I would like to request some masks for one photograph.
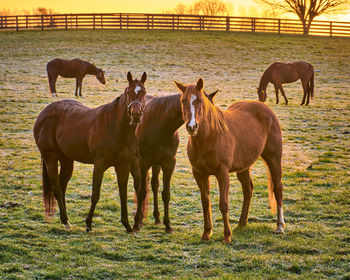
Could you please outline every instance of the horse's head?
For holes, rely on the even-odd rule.
[[[127,77],[128,83],[129,81],[129,86],[126,88],[125,93],[127,95],[128,99],[128,103],[127,112],[130,119],[130,124],[136,124],[140,122],[144,109],[146,90],[144,86],[144,84],[147,78],[147,74],[144,72],[142,76],[140,81],[136,79],[134,81],[130,72],[128,72]]]
[[[266,90],[259,88],[257,90],[259,101],[264,102],[265,102],[267,97]]]
[[[205,96],[202,90],[203,88],[203,81],[200,77],[196,85],[183,85],[175,80],[175,83],[182,93],[181,96],[181,103],[183,119],[186,125],[186,128],[189,134],[192,136],[196,135],[198,130],[198,126],[202,118],[203,104]],[[212,98],[215,96],[216,92],[214,92]]]
[[[100,68],[99,67],[97,74],[96,73],[96,78],[103,84],[105,85],[106,81],[105,83],[105,76],[104,78],[105,71],[104,71]]]

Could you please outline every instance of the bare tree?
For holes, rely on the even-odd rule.
[[[192,4],[194,5],[191,5],[187,6],[181,3],[177,4],[177,5],[174,10],[175,13],[178,14],[207,15],[215,16],[218,15],[229,15],[231,8],[229,4],[221,0],[197,0],[197,1]]]
[[[324,14],[328,14],[343,11],[349,8],[350,0],[256,0],[256,2],[262,2],[271,6],[272,9],[276,9],[280,11],[285,12],[296,14],[302,23],[303,27],[303,34],[305,35],[309,34],[311,24],[315,17]]]

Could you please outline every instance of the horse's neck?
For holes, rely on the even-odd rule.
[[[219,133],[225,132],[227,129],[224,118],[223,117],[223,111],[219,108],[213,105],[210,101],[205,98],[204,97],[204,101],[202,110],[202,114],[204,114],[204,115],[199,126],[198,127],[198,140],[202,139],[203,138],[205,139],[213,135],[217,135]]]
[[[125,136],[130,137],[135,137],[135,131],[136,125],[130,125],[130,120],[128,116],[127,111],[128,100],[126,94],[122,94],[120,97],[109,104],[109,108],[107,110],[109,115],[108,120],[108,125],[110,134],[115,135],[119,137],[125,138]]]
[[[173,133],[180,128],[180,127],[184,122],[182,117],[182,113],[180,99],[180,95],[173,105],[171,109],[172,110],[169,110],[167,114],[164,114],[164,121],[162,127],[162,128],[170,133]]]
[[[270,81],[270,74],[269,67],[263,74],[260,81],[259,88],[260,89],[267,91],[266,90],[266,89]]]
[[[87,68],[87,74],[93,75],[97,75],[98,71],[97,67],[96,67],[92,64],[88,62],[86,62]]]

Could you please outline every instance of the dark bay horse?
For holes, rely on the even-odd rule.
[[[253,189],[253,185],[250,174],[250,168],[260,155],[269,168],[268,181],[269,199],[271,210],[275,211],[277,202],[277,232],[282,234],[285,225],[283,216],[282,197],[283,188],[281,179],[282,175],[281,159],[282,155],[282,137],[278,119],[269,107],[260,102],[252,101],[245,101],[234,103],[225,111],[211,104],[203,95],[203,80],[199,79],[196,85],[185,85],[175,82],[182,93],[181,97],[183,118],[185,122],[187,131],[190,135],[187,147],[187,152],[192,168],[193,175],[200,189],[204,218],[204,231],[201,240],[209,240],[212,230],[209,175],[214,175],[217,179],[219,184],[220,198],[219,206],[224,222],[224,242],[229,243],[232,235],[228,217],[229,172],[236,172],[243,189],[244,198],[242,210],[239,222],[239,227],[243,227],[247,224],[249,207]]]
[[[306,98],[307,100],[305,105],[309,105],[310,95],[313,100],[314,92],[314,70],[313,66],[309,63],[301,61],[290,63],[282,63],[276,62],[272,64],[266,69],[261,78],[258,90],[259,101],[265,102],[267,96],[266,91],[268,84],[271,83],[274,85],[276,96],[276,104],[279,104],[279,99],[278,92],[281,91],[285,101],[286,106],[288,104],[288,100],[285,94],[284,90],[282,86],[283,83],[291,83],[296,81],[300,78],[302,85],[304,94],[301,105],[304,105]]]
[[[176,153],[178,148],[179,142],[178,130],[183,123],[180,99],[181,94],[158,97],[146,96],[149,100],[146,104],[142,120],[138,125],[136,130],[139,146],[139,156],[138,161],[133,163],[132,173],[134,181],[141,183],[140,187],[135,186],[135,189],[140,189],[137,211],[135,218],[134,230],[138,232],[142,218],[146,216],[146,212],[148,200],[144,200],[148,195],[148,171],[152,167],[152,176],[151,183],[154,200],[154,205],[153,214],[156,224],[160,224],[160,216],[158,204],[159,178],[160,169],[163,173],[163,185],[162,198],[164,205],[164,217],[163,222],[166,228],[166,232],[172,232],[169,216],[170,186],[170,182],[176,163]],[[205,96],[212,102],[218,90]],[[136,175],[141,175],[141,179],[135,181]]]
[[[105,84],[105,79],[104,74],[105,72],[101,69],[86,61],[78,59],[66,60],[57,58],[50,61],[47,65],[47,71],[49,83],[50,91],[53,96],[57,96],[56,90],[55,86],[57,78],[59,75],[65,78],[76,78],[76,85],[75,96],[78,97],[78,88],[79,90],[79,96],[82,96],[82,81],[86,74],[95,75],[98,80],[103,84]]]
[[[133,231],[129,224],[127,209],[127,183],[132,159],[134,158],[138,148],[135,132],[136,126],[140,120],[144,109],[144,97],[146,93],[144,84],[148,76],[144,72],[140,81],[132,79],[132,75],[128,71],[127,78],[129,84],[124,93],[110,103],[91,109],[74,100],[64,100],[51,103],[39,114],[34,126],[34,134],[35,140],[41,154],[42,162],[43,192],[46,214],[52,214],[55,200],[58,202],[61,222],[68,228],[70,227],[67,215],[65,200],[65,195],[68,182],[72,176],[74,160],[94,165],[93,174],[91,205],[86,222],[86,230],[91,231],[93,213],[100,196],[100,188],[104,172],[111,166],[115,167],[119,189],[121,205],[121,222],[129,233]],[[60,172],[58,175],[58,162],[61,164]]]

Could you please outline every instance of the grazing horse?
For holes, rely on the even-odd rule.
[[[144,85],[147,75],[143,73],[141,80],[133,80],[132,75],[128,71],[127,78],[129,84],[124,93],[110,103],[91,109],[74,100],[64,100],[51,103],[39,114],[34,126],[34,137],[42,157],[43,194],[46,212],[47,216],[53,213],[55,197],[59,206],[61,222],[68,228],[70,227],[66,211],[65,196],[67,185],[73,171],[73,162],[77,161],[94,165],[93,174],[91,205],[86,222],[86,230],[91,231],[93,213],[100,196],[100,188],[104,172],[111,166],[115,167],[119,189],[121,205],[121,221],[128,233],[133,231],[129,224],[127,210],[127,183],[132,159],[134,158],[138,148],[135,132],[136,126],[141,119],[144,107],[144,97],[146,93]],[[58,175],[58,162],[60,162],[61,169]]]
[[[76,78],[76,85],[75,96],[78,97],[78,88],[79,90],[79,96],[83,97],[82,96],[82,81],[86,74],[95,75],[98,80],[103,84],[105,84],[105,80],[104,73],[105,73],[102,69],[98,68],[89,62],[78,59],[66,60],[57,58],[50,61],[47,65],[47,71],[49,83],[50,91],[53,96],[57,96],[55,84],[58,76],[59,75],[65,78]]]
[[[178,129],[183,123],[180,99],[181,94],[159,97],[145,96],[150,99],[146,104],[142,120],[138,125],[136,130],[139,146],[139,156],[138,161],[133,163],[132,174],[135,182],[141,182],[140,187],[135,186],[135,190],[140,188],[137,211],[135,218],[134,230],[137,232],[144,216],[145,218],[148,201],[144,199],[148,196],[148,171],[152,166],[152,176],[151,183],[154,200],[154,205],[153,214],[156,224],[161,224],[158,203],[159,179],[160,168],[163,172],[163,185],[162,198],[164,205],[164,217],[163,222],[166,228],[166,232],[172,232],[169,216],[170,186],[170,182],[176,163],[176,154],[179,143]],[[205,96],[212,102],[218,90]],[[141,179],[135,180],[137,175],[141,175]]]
[[[270,210],[275,211],[277,199],[277,233],[283,233],[284,223],[282,203],[282,184],[281,180],[282,172],[281,162],[282,152],[282,140],[281,131],[277,117],[269,107],[260,102],[252,101],[245,101],[234,103],[225,111],[211,104],[203,95],[203,80],[199,79],[196,85],[185,85],[175,82],[182,93],[181,100],[183,117],[189,137],[187,148],[188,157],[192,166],[192,173],[200,189],[204,218],[204,231],[201,240],[209,240],[212,230],[209,175],[214,175],[217,179],[219,184],[220,198],[219,206],[224,222],[224,242],[229,243],[232,235],[228,217],[229,172],[236,172],[243,189],[244,198],[242,210],[239,222],[239,227],[243,227],[247,224],[249,207],[253,189],[253,185],[250,174],[250,168],[260,155],[267,165],[269,170],[268,183]]]
[[[276,96],[276,104],[280,103],[279,102],[278,92],[280,90],[284,98],[286,106],[288,104],[288,100],[285,94],[284,90],[282,86],[283,83],[291,83],[297,81],[299,78],[301,81],[304,93],[301,105],[305,104],[306,96],[307,100],[305,105],[309,105],[310,95],[313,100],[314,92],[314,70],[313,66],[309,63],[301,61],[291,63],[282,63],[276,62],[272,64],[266,69],[261,78],[258,90],[259,101],[265,102],[267,96],[266,91],[268,84],[271,83],[274,85]]]

